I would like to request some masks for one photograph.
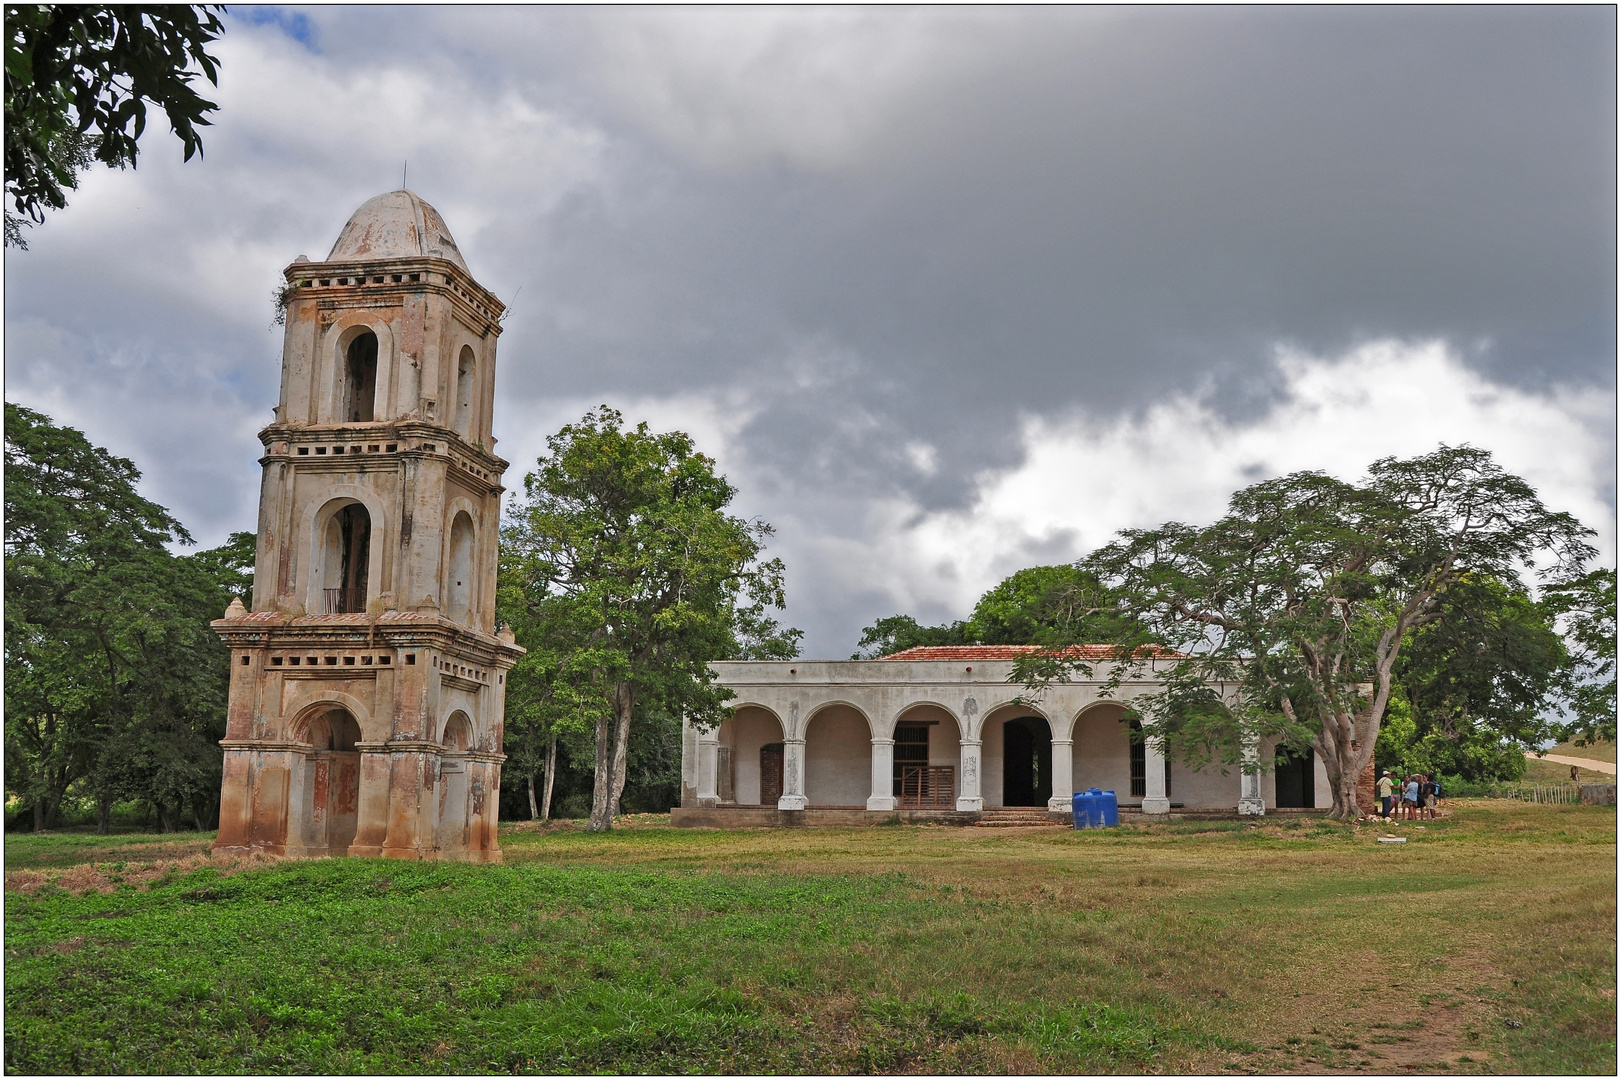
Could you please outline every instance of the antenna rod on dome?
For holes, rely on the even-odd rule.
[[[401,186],[402,190],[406,190],[406,178],[408,167],[408,159],[405,159],[402,165],[402,181]]]

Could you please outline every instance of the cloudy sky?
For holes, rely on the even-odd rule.
[[[849,656],[864,624],[900,610],[930,621],[965,616],[979,593],[1015,568],[1074,559],[1123,527],[1214,519],[1235,487],[1302,467],[1354,478],[1375,458],[1465,441],[1483,446],[1598,531],[1604,560],[1614,565],[1616,498],[1616,16],[1613,8],[1333,9],[832,9],[241,8],[227,19],[216,123],[191,164],[155,116],[137,171],[90,173],[70,204],[5,256],[5,392],[138,462],[148,495],[172,508],[206,545],[255,522],[260,429],[275,402],[281,333],[269,326],[278,272],[298,253],[323,258],[351,211],[401,180],[443,212],[476,277],[513,306],[500,347],[496,426],[514,490],[550,432],[601,401],[658,427],[688,429],[741,489],[739,511],[771,521],[790,574],[790,612],[811,656]]]

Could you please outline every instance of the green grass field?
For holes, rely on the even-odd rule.
[[[1447,820],[1391,827],[1409,842],[1383,846],[1377,829],[1304,821],[1176,823],[1103,832],[916,827],[718,832],[672,830],[654,818],[603,837],[568,828],[504,828],[505,867],[343,860],[252,865],[209,860],[206,837],[7,836],[5,1063],[9,1072],[1143,1072],[1615,1072],[1616,820],[1614,809],[1458,801]]]

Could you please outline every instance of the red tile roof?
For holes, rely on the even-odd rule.
[[[952,645],[948,646],[917,646],[879,658],[885,660],[930,661],[972,661],[1013,660],[1023,655],[1043,650],[1041,645]],[[1068,646],[1063,652],[1067,658],[1096,660],[1111,659],[1118,646],[1097,644]],[[1154,646],[1143,646],[1138,649],[1138,656],[1167,658],[1183,655]]]

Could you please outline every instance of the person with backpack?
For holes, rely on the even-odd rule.
[[[1409,774],[1404,782],[1402,796],[1402,806],[1403,816],[1408,819],[1416,819],[1419,803],[1419,783],[1416,774]]]

